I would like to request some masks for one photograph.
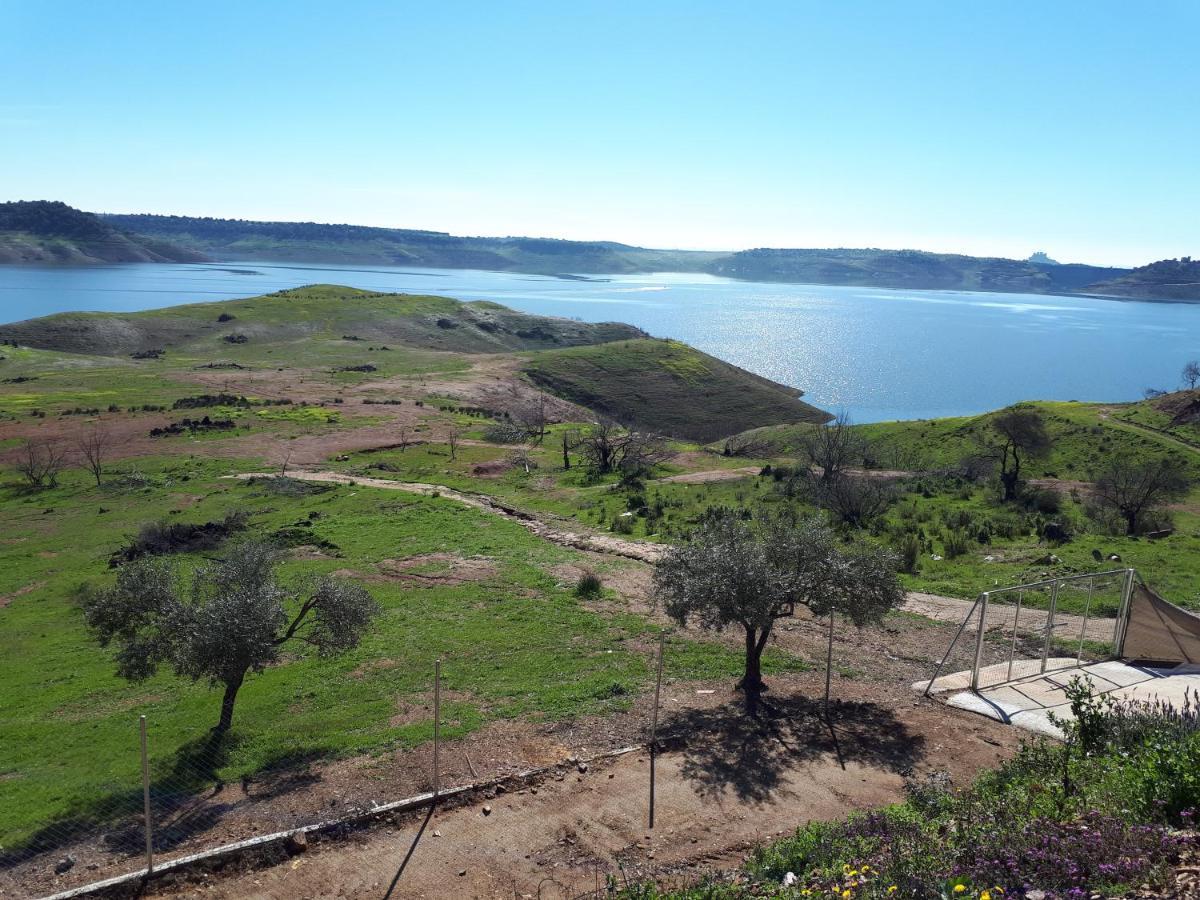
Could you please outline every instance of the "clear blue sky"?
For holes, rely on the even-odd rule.
[[[947,1],[943,2],[476,2],[163,2],[0,0],[0,198],[61,200],[92,211],[153,212],[419,227],[469,234],[528,234],[701,248],[768,246],[883,246],[1021,256],[1039,248],[1062,260],[1130,264],[1200,252],[1200,2]]]

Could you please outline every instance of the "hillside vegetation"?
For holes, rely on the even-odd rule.
[[[331,285],[314,285],[243,300],[189,305],[136,313],[67,313],[0,326],[0,339],[39,349],[108,356],[181,349],[211,352],[236,361],[261,354],[263,346],[307,341],[333,341],[343,347],[380,342],[439,351],[483,353],[582,345],[644,336],[640,329],[619,323],[588,324],[565,319],[527,315],[493,303],[481,301],[466,303],[442,297],[378,293]],[[309,342],[297,351],[310,357],[322,344]]]
[[[36,201],[0,202],[0,263],[58,263],[73,264],[131,262],[192,262],[206,260],[204,254],[191,249],[184,249],[164,240],[127,233],[92,214],[80,211],[60,202]]]
[[[676,341],[642,339],[540,354],[525,365],[525,372],[539,387],[628,425],[698,441],[711,441],[754,425],[826,421],[829,415],[800,400],[802,392],[761,377]]]

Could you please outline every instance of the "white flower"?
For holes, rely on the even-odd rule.
[[[784,887],[790,887],[797,883],[798,879],[795,873],[788,871],[784,877],[782,883]]]

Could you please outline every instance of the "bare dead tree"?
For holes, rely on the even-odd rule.
[[[451,460],[455,460],[456,458],[461,431],[458,425],[454,423],[449,423],[446,428],[446,439],[449,450]]]
[[[396,444],[402,454],[410,444],[410,431],[408,426],[402,424],[397,426],[396,434],[397,438]]]
[[[286,477],[287,470],[292,454],[290,447],[282,459],[280,471],[280,478]]]
[[[565,429],[560,432],[560,440],[563,464],[563,469],[568,471],[571,467],[570,453],[579,447],[582,440],[582,436],[578,429]]]
[[[514,449],[510,455],[510,460],[512,464],[522,469],[526,475],[531,474],[533,469],[537,468],[537,463],[532,454],[533,449],[532,445],[521,445]]]
[[[808,463],[819,470],[820,481],[827,483],[839,477],[849,468],[862,465],[867,451],[866,441],[854,429],[847,414],[841,413],[832,421],[823,425],[817,425],[803,431],[799,438],[799,449]]]
[[[751,433],[744,433],[728,438],[724,443],[722,449],[722,455],[728,457],[743,457],[760,458],[772,455],[769,442]]]
[[[1195,390],[1197,383],[1200,383],[1200,361],[1196,360],[1191,360],[1186,363],[1182,370],[1182,380],[1189,390]]]
[[[96,424],[77,437],[75,445],[87,469],[95,479],[97,486],[101,485],[105,463],[109,456],[113,441],[111,432],[100,424]]]
[[[67,449],[59,441],[27,439],[22,445],[16,464],[17,473],[33,488],[57,487],[59,474],[66,468],[68,457]]]
[[[593,424],[582,436],[579,449],[587,467],[593,474],[600,475],[619,472],[625,477],[634,477],[645,474],[670,457],[671,451],[664,439],[652,433],[629,430],[611,421],[603,420]]]
[[[1147,460],[1132,458],[1116,458],[1101,472],[1094,485],[1094,496],[1099,503],[1117,513],[1124,520],[1127,535],[1139,535],[1148,515],[1164,504],[1185,497],[1194,483],[1185,463],[1171,456],[1158,459]]]
[[[813,492],[813,498],[817,504],[831,513],[837,522],[855,528],[864,528],[885,512],[895,497],[895,491],[890,481],[884,478],[843,475],[831,481],[817,483]]]
[[[535,398],[515,404],[508,410],[509,418],[534,445],[540,445],[544,440],[549,422],[547,399],[545,395],[539,393]]]

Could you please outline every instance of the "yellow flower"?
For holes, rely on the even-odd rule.
[[[888,887],[887,892],[889,894],[895,893],[898,889],[897,885],[892,885]]]
[[[991,893],[987,890],[985,890],[980,893],[978,900],[992,900]]]
[[[966,886],[961,883],[955,885],[953,889],[954,893],[961,893],[966,890]]]
[[[870,871],[870,866],[866,864],[865,864],[861,866],[861,872],[865,874],[866,873]]]
[[[844,889],[841,894],[842,900],[847,900],[851,897],[851,893],[852,893],[850,889]]]

